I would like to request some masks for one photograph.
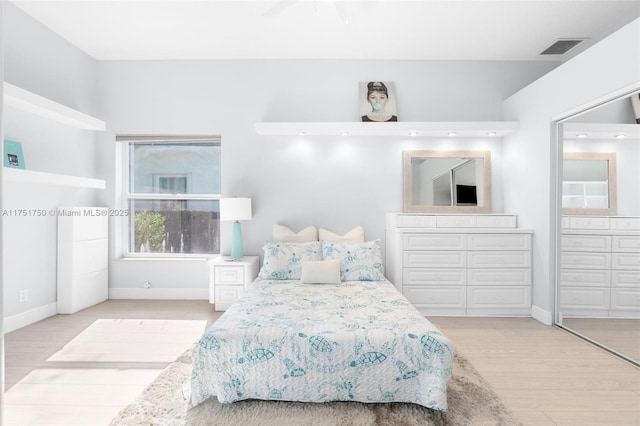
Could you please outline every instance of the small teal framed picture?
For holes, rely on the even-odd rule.
[[[4,141],[4,159],[3,161],[4,167],[16,168],[21,169],[25,169],[26,167],[22,149],[22,144],[18,141],[13,140],[5,138]]]

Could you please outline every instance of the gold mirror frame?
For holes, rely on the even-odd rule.
[[[616,168],[616,153],[582,152],[563,152],[563,160],[606,160],[608,164],[608,179],[607,183],[608,201],[609,208],[562,208],[562,215],[586,215],[613,216],[617,216],[617,184],[616,177],[617,173]]]
[[[411,213],[491,213],[491,160],[490,151],[440,151],[418,150],[403,151],[403,211]],[[481,188],[478,194],[478,205],[468,206],[418,205],[413,203],[412,196],[413,185],[412,178],[412,158],[482,158],[483,164]]]

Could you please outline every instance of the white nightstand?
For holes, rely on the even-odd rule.
[[[241,259],[237,260],[232,260],[230,256],[220,256],[209,261],[209,299],[210,303],[215,303],[215,311],[224,311],[242,294],[245,287],[256,279],[259,269],[259,256],[245,256]]]

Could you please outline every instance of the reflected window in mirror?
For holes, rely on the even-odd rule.
[[[489,151],[422,151],[403,151],[403,160],[404,212],[418,212],[491,213],[491,164]]]
[[[617,212],[616,157],[616,153],[580,152],[564,152],[563,157],[562,202],[562,213],[566,215],[596,215],[615,216]]]

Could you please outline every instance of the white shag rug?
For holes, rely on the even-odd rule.
[[[470,363],[459,354],[454,363],[454,370],[448,393],[449,411],[442,413],[411,403],[375,403],[369,404],[354,402],[308,403],[280,401],[247,400],[228,404],[220,404],[214,397],[192,408],[184,395],[189,392],[188,386],[191,373],[190,351],[187,351],[161,373],[155,381],[144,390],[137,400],[121,411],[111,424],[133,426],[147,425],[168,426],[196,425],[243,426],[264,426],[268,425],[287,426],[338,426],[387,426],[439,425],[446,426],[511,426],[521,424],[503,403]]]

